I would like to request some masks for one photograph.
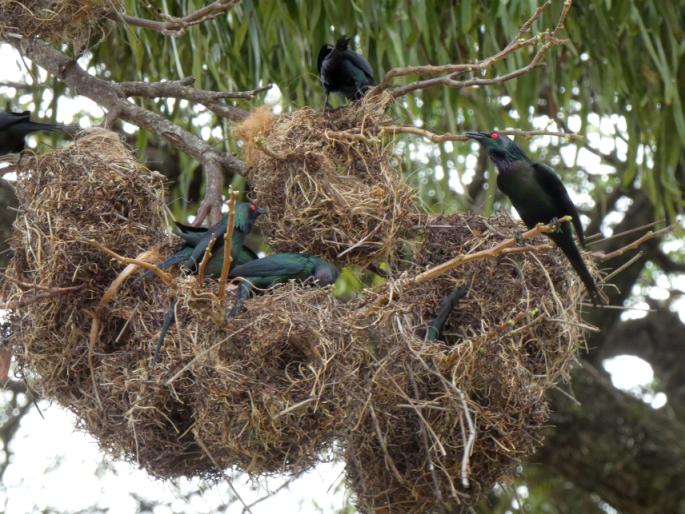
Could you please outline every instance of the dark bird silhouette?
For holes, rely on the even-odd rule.
[[[432,321],[428,326],[425,335],[426,340],[430,342],[434,342],[440,339],[445,323],[461,299],[465,297],[468,291],[468,287],[461,287],[455,289],[448,294],[442,301],[434,319]]]
[[[14,153],[21,153],[25,148],[25,137],[30,133],[43,130],[50,131],[60,131],[64,129],[61,125],[55,124],[35,122],[30,120],[31,111],[18,112],[0,111],[0,155],[4,155]]]
[[[375,85],[372,68],[366,59],[359,54],[348,48],[351,38],[343,35],[336,43],[335,47],[325,44],[320,50],[317,61],[317,67],[320,79],[325,91],[325,99],[324,110],[330,107],[328,99],[331,92],[337,93],[352,101],[360,99],[371,86]]]
[[[212,234],[216,234],[216,240],[214,245],[210,250],[213,254],[206,266],[205,272],[206,276],[219,277],[223,266],[223,237],[228,227],[228,214],[221,221],[209,229],[190,226],[176,222],[179,231],[178,235],[184,239],[184,246],[172,256],[157,266],[162,269],[178,264],[184,265],[189,268],[191,272],[197,272],[201,261],[211,241]],[[232,267],[241,264],[257,259],[257,255],[244,244],[245,237],[249,234],[258,216],[266,211],[253,204],[246,202],[236,204],[234,220],[234,230],[231,242]],[[152,367],[158,362],[162,346],[169,329],[175,321],[175,312],[176,300],[174,299],[165,315],[153,357]],[[148,271],[135,279],[134,283],[150,277],[153,273]]]
[[[508,136],[494,132],[466,132],[467,137],[475,140],[483,146],[498,170],[497,183],[498,187],[510,200],[527,227],[531,229],[539,223],[550,224],[565,216],[571,216],[573,225],[580,242],[584,245],[583,228],[577,211],[559,177],[551,167],[546,164],[532,161]],[[602,304],[602,299],[594,281],[587,268],[573,239],[573,231],[569,223],[559,224],[558,231],[547,234],[564,253],[583,282],[594,304]]]
[[[233,278],[239,277],[243,279],[240,284],[236,297],[236,303],[229,313],[229,317],[235,316],[239,311],[252,288],[266,289],[276,284],[286,282],[290,280],[306,281],[311,279],[320,286],[332,284],[337,280],[339,273],[337,269],[329,263],[317,257],[294,253],[283,253],[266,257],[236,266],[230,271],[229,276]]]

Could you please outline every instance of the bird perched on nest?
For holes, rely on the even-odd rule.
[[[15,153],[21,153],[25,148],[25,137],[30,133],[38,131],[60,131],[64,129],[61,125],[55,124],[35,122],[30,120],[31,111],[18,112],[0,111],[0,155],[5,155]]]
[[[327,44],[320,49],[317,61],[317,66],[320,80],[325,90],[325,99],[324,110],[331,107],[327,100],[331,92],[338,93],[351,101],[358,100],[365,94],[366,90],[375,84],[373,77],[373,71],[367,60],[359,54],[348,48],[351,38],[343,35],[336,43],[335,47]]]
[[[236,297],[236,303],[229,313],[229,317],[235,316],[239,311],[252,288],[266,289],[274,285],[292,280],[305,281],[311,279],[321,287],[335,283],[339,274],[337,268],[320,258],[303,254],[291,253],[283,253],[266,257],[236,266],[230,271],[229,276],[233,278],[242,278]]]
[[[223,244],[222,240],[228,226],[228,215],[224,215],[221,221],[210,228],[194,227],[177,222],[174,222],[179,230],[178,234],[184,241],[184,245],[173,255],[156,266],[161,269],[165,269],[177,264],[187,267],[192,272],[197,272],[199,264],[212,240],[212,236],[215,236],[214,244],[208,251],[213,251],[217,243]],[[236,203],[234,219],[234,230],[231,242],[231,255],[233,259],[233,265],[245,263],[258,258],[255,253],[244,245],[245,238],[250,232],[259,215],[263,214],[265,210],[249,202]],[[223,255],[220,262],[217,258],[221,252],[217,252],[209,262],[206,271],[207,276],[219,276],[223,259]],[[137,278],[134,283],[153,276],[152,272],[148,271]]]
[[[594,281],[583,260],[573,238],[572,228],[569,223],[558,224],[558,219],[566,216],[570,216],[580,242],[584,247],[584,234],[577,210],[560,178],[551,167],[546,164],[532,161],[512,140],[505,135],[493,132],[466,132],[467,137],[475,140],[484,147],[498,170],[497,183],[498,187],[510,200],[527,227],[531,229],[539,223],[557,223],[559,228],[554,232],[547,234],[564,253],[581,279],[595,305],[603,303],[602,299]]]
[[[184,241],[184,246],[175,254],[158,265],[161,270],[177,264],[185,265],[192,272],[197,272],[199,264],[208,248],[210,252],[214,250],[218,241],[222,241],[228,226],[228,214],[220,222],[208,229],[193,227],[176,222],[179,231],[179,235]],[[266,211],[249,202],[242,202],[235,205],[234,224],[234,230],[231,241],[231,255],[233,259],[232,266],[242,264],[257,259],[257,255],[244,244],[245,239],[252,229],[259,215]],[[176,300],[174,299],[165,315],[152,362],[153,368],[159,359],[159,355],[168,330],[175,321],[175,310]],[[219,277],[223,266],[223,247],[220,251],[216,251],[207,264],[205,274],[212,277]],[[135,280],[134,284],[149,277],[154,273],[147,271]],[[214,235],[214,244],[210,247]]]

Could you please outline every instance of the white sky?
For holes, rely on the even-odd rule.
[[[41,402],[44,420],[34,408],[22,421],[21,429],[12,442],[13,457],[4,479],[5,490],[0,487],[0,510],[8,514],[23,514],[35,507],[39,509],[50,507],[65,511],[84,509],[95,504],[113,514],[134,514],[137,504],[130,495],[135,494],[150,500],[161,499],[173,502],[171,510],[164,508],[155,509],[154,514],[178,512],[198,513],[213,512],[228,499],[225,486],[211,487],[188,503],[182,499],[184,493],[197,489],[199,481],[181,481],[177,484],[152,479],[143,471],[124,462],[115,462],[110,470],[102,465],[110,459],[99,450],[95,441],[88,435],[74,430],[74,416],[59,406]],[[254,514],[278,512],[284,514],[330,512],[343,507],[344,497],[340,485],[344,465],[322,465],[299,478],[274,496],[252,508]],[[606,361],[604,365],[616,386],[639,396],[656,408],[665,405],[666,399],[663,393],[645,393],[653,379],[652,369],[647,362],[632,356],[620,356]],[[73,100],[62,98],[59,103],[58,121],[69,124],[78,123],[85,128],[88,120],[74,120],[75,114],[84,109],[102,116],[102,109],[88,99]],[[0,44],[0,68],[5,81],[27,81],[21,62],[12,47]],[[277,488],[284,479],[273,479],[258,487],[238,476],[235,485],[242,497],[249,503],[264,495],[267,488]],[[603,149],[615,141],[610,136],[617,127],[621,130],[622,119],[597,120],[598,131],[591,142]],[[593,154],[566,149],[561,153],[565,163],[571,165],[575,159],[584,164],[591,163],[597,173],[603,173],[611,169],[599,164]],[[685,277],[681,275],[661,283],[647,293],[654,298],[663,298],[667,287],[685,291]],[[643,317],[648,304],[636,302],[637,310],[624,312],[624,317]],[[418,162],[425,161],[431,145],[419,145],[415,156]],[[455,173],[450,173],[450,186],[457,191],[464,191]],[[0,87],[0,99],[13,98],[15,90]],[[589,195],[571,193],[575,202],[589,202]],[[239,514],[243,510],[238,502],[224,512]],[[475,156],[469,156],[463,164],[469,169],[475,166]],[[278,90],[267,95],[270,104],[278,101]],[[685,302],[680,302],[677,309],[685,322]],[[201,133],[206,139],[211,133],[206,127]],[[577,120],[569,119],[572,129]]]

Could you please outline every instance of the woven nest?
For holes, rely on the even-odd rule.
[[[5,39],[19,35],[28,38],[39,37],[50,40],[56,43],[70,43],[77,42],[80,46],[88,41],[96,33],[102,33],[104,20],[108,20],[112,14],[121,10],[123,3],[119,0],[30,0],[26,1],[8,0],[0,0],[0,38]]]
[[[378,139],[354,138],[354,133],[382,123],[389,96],[379,95],[342,109],[326,113],[307,108],[276,117],[263,109],[257,111],[236,129],[245,144],[245,156],[249,167],[248,178],[254,187],[256,202],[269,208],[263,230],[275,252],[302,252],[316,255],[339,264],[363,264],[392,258],[400,236],[411,224],[411,214],[414,210],[412,190],[403,182],[392,146]]]
[[[431,512],[476,503],[496,482],[511,476],[514,466],[538,445],[547,413],[545,390],[564,377],[582,340],[577,308],[582,289],[562,255],[556,249],[514,254],[470,263],[424,283],[408,283],[405,279],[459,254],[490,248],[519,229],[508,217],[449,216],[424,218],[409,259],[413,264],[382,287],[345,304],[332,299],[329,291],[288,283],[247,301],[244,313],[226,323],[225,314],[234,297],[219,301],[217,281],[175,275],[172,288],[156,277],[134,285],[125,279],[132,273],[87,241],[92,239],[122,255],[133,257],[155,250],[167,256],[179,243],[167,234],[162,177],[139,166],[116,134],[95,128],[64,149],[26,160],[16,188],[21,207],[15,226],[14,258],[8,269],[3,296],[16,306],[10,317],[10,340],[21,371],[41,394],[76,412],[80,426],[90,432],[110,454],[136,462],[157,477],[199,476],[218,477],[233,466],[254,475],[303,471],[342,448],[347,464],[348,481],[362,512]],[[468,295],[456,308],[444,330],[443,342],[428,343],[417,335],[433,317],[444,296],[456,286],[469,286]],[[159,364],[150,366],[164,314],[175,298],[177,323],[168,334]]]
[[[332,317],[333,303],[327,290],[286,284],[247,302],[247,310],[226,324],[223,317],[234,299],[229,295],[225,303],[217,300],[218,282],[210,280],[200,286],[195,277],[176,277],[173,290],[156,277],[139,284],[121,283],[123,266],[86,241],[92,239],[122,255],[133,257],[155,247],[165,256],[179,243],[165,234],[165,211],[162,176],[141,168],[116,134],[96,128],[65,149],[27,161],[17,188],[22,207],[15,225],[14,259],[7,271],[6,298],[19,306],[11,315],[13,349],[21,369],[43,397],[59,402],[77,414],[80,426],[91,433],[110,454],[138,463],[156,477],[217,476],[232,465],[253,474],[302,470],[314,464],[340,431],[348,405],[346,380],[353,376],[339,361],[345,342],[337,336],[319,337],[321,323]],[[151,361],[163,317],[175,298],[178,324],[168,333],[160,362],[151,369]],[[31,301],[42,290],[77,286],[60,294]]]
[[[395,282],[388,285],[397,298],[365,323],[357,322],[359,342],[371,350],[366,364],[356,366],[367,371],[366,396],[358,399],[357,425],[344,444],[348,480],[361,512],[452,512],[460,506],[475,504],[498,482],[512,476],[515,465],[539,446],[548,410],[545,392],[567,373],[583,340],[577,308],[582,289],[560,253],[548,250],[542,253],[527,253],[473,262],[423,284],[400,288]],[[488,248],[502,240],[493,230],[511,237],[519,227],[506,216],[487,219],[476,216],[455,215],[428,218],[422,243],[416,249],[413,274],[454,256]],[[455,308],[444,330],[444,343],[428,343],[417,336],[435,314],[444,296],[456,287],[469,286],[468,296]]]

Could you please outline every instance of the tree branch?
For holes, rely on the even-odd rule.
[[[563,25],[570,9],[573,0],[565,0],[557,24],[551,32],[546,31],[524,40],[523,35],[529,31],[534,23],[553,2],[548,0],[538,7],[531,17],[522,25],[517,34],[506,47],[492,56],[471,64],[459,64],[414,66],[391,69],[384,77],[378,86],[373,89],[370,94],[376,94],[391,87],[391,81],[395,78],[410,75],[439,75],[435,77],[416,81],[406,85],[396,87],[390,91],[394,98],[398,98],[412,92],[438,86],[461,88],[500,84],[526,74],[538,67],[543,65],[542,60],[548,51],[553,47],[563,43],[557,36]],[[473,78],[465,80],[456,80],[457,76],[462,73],[486,72],[498,62],[519,50],[533,46],[542,40],[546,41],[527,65],[506,74],[490,78]]]
[[[164,19],[164,21],[152,20],[140,18],[122,13],[116,13],[111,16],[117,18],[130,25],[156,31],[168,36],[178,37],[184,34],[192,26],[200,24],[210,19],[214,18],[238,4],[240,0],[217,0],[212,3],[189,14],[180,18],[170,16],[160,12],[157,14]]]
[[[123,97],[123,93],[116,83],[100,79],[90,75],[65,55],[39,40],[33,40],[27,43],[23,41],[10,41],[24,55],[53,75],[60,77],[66,85],[74,89],[78,94],[88,97],[126,121],[157,134],[166,139],[175,147],[201,162],[206,176],[207,185],[205,198],[202,203],[196,221],[199,225],[208,216],[211,224],[218,222],[221,216],[221,194],[223,187],[223,171],[233,174],[245,174],[245,164],[230,153],[219,152],[201,139],[158,114],[137,105]]]
[[[267,91],[272,87],[271,83],[265,86],[246,91],[226,92],[198,89],[190,86],[194,83],[194,78],[188,77],[180,80],[166,81],[153,83],[143,82],[123,82],[117,84],[122,96],[129,96],[153,98],[175,98],[188,100],[202,104],[219,116],[227,118],[233,121],[240,121],[249,115],[248,111],[220,103],[224,99],[241,99],[250,100],[255,98],[260,93]]]
[[[573,373],[573,393],[579,404],[567,395],[555,393],[551,422],[556,428],[547,435],[545,446],[536,454],[536,459],[589,493],[597,494],[605,501],[624,514],[653,514],[669,512],[681,512],[685,506],[682,493],[682,484],[685,479],[685,427],[662,410],[655,410],[643,402],[614,388],[607,377],[589,364],[585,364]]]

